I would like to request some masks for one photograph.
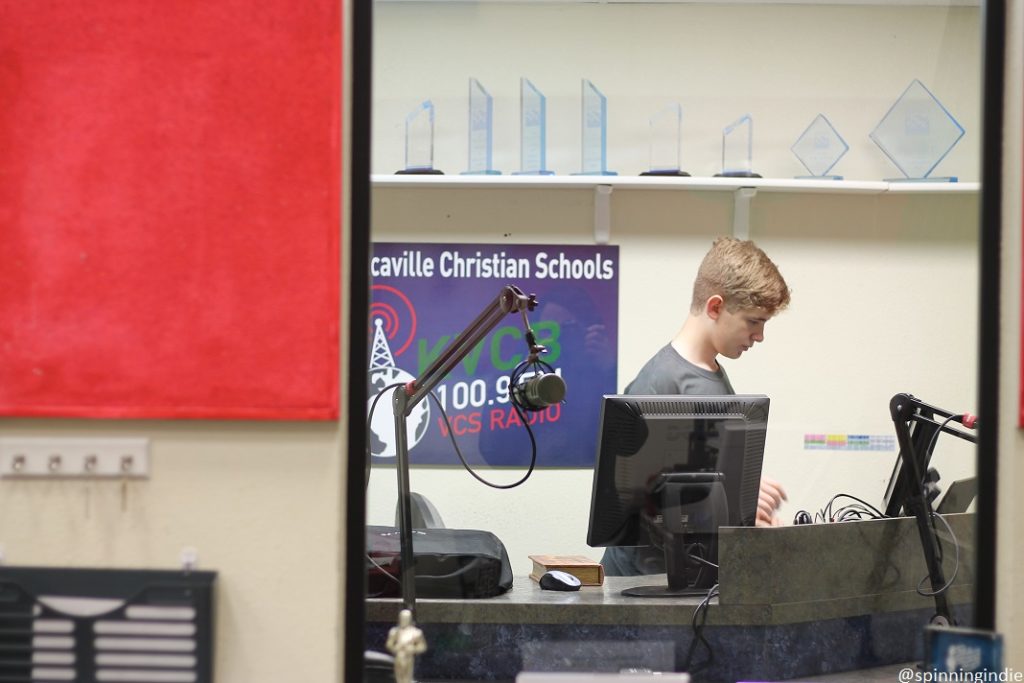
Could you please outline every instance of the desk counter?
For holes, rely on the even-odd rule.
[[[935,611],[934,601],[915,592],[926,570],[914,519],[891,519],[768,529],[724,528],[720,537],[721,595],[708,606],[704,633],[711,652],[701,643],[689,654],[694,640],[693,617],[702,598],[637,598],[620,595],[623,588],[665,582],[664,575],[607,578],[604,585],[573,592],[542,591],[529,577],[516,577],[512,590],[501,596],[479,600],[418,599],[416,617],[430,644],[430,650],[417,661],[419,676],[436,679],[512,680],[522,670],[609,671],[630,668],[671,671],[689,668],[697,681],[780,680],[910,661],[922,658],[923,628]],[[946,517],[957,539],[955,552],[950,534],[943,532],[947,578],[957,574],[946,594],[960,623],[969,623],[973,581],[973,515],[950,515]],[[402,605],[398,599],[372,599],[367,601],[368,645],[379,650]]]

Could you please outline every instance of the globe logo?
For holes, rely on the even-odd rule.
[[[401,321],[404,317],[409,323],[405,341],[400,347],[398,353],[404,352],[412,342],[416,327],[416,315],[410,301],[402,292],[393,287],[378,284],[372,287],[374,299],[370,310],[373,323],[373,339],[369,372],[367,409],[368,413],[376,399],[376,405],[370,420],[370,451],[373,456],[385,458],[396,458],[397,450],[392,395],[396,384],[403,385],[415,380],[414,376],[396,366],[389,341],[397,337],[402,329]],[[430,413],[428,400],[421,400],[412,410],[406,419],[407,444],[410,451],[421,441],[429,426]],[[399,315],[394,304],[405,309],[406,316]]]
[[[391,396],[392,389],[379,399],[370,424],[370,451],[373,456],[392,458],[396,457],[397,451]],[[397,367],[383,367],[370,371],[368,409],[379,392],[392,384],[399,383],[404,384],[415,379],[412,375]],[[407,432],[408,446],[410,450],[423,438],[429,425],[429,400],[423,400],[418,403],[407,418]]]

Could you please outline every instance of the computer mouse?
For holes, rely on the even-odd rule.
[[[582,585],[580,579],[574,575],[564,571],[558,570],[550,570],[541,576],[539,583],[540,587],[545,590],[568,591],[578,591]]]

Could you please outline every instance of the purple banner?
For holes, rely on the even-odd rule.
[[[593,467],[595,455],[601,395],[616,392],[618,311],[618,246],[590,246],[375,243],[371,264],[372,283],[370,317],[371,352],[368,408],[385,387],[417,379],[494,300],[506,284],[538,297],[537,309],[527,314],[538,343],[549,349],[542,358],[564,379],[567,388],[565,402],[526,414],[537,441],[537,467]],[[522,467],[530,465],[530,438],[508,397],[509,375],[530,353],[520,313],[505,316],[433,390],[447,415],[450,428],[468,464]],[[425,398],[414,407],[406,423],[411,464],[461,465],[450,441],[449,428],[435,400]],[[397,457],[390,389],[377,402],[371,421],[370,445],[373,463],[393,462]]]

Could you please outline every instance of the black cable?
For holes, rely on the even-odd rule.
[[[944,420],[932,435],[925,453],[923,457],[927,459],[932,452],[937,441],[938,436],[947,426],[952,421],[962,419],[962,415],[951,415]]]
[[[824,522],[831,522],[835,521],[835,515],[832,511],[833,503],[840,498],[848,498],[857,502],[862,506],[865,513],[873,516],[870,518],[879,519],[886,517],[878,509],[861,499],[849,494],[844,493],[840,493],[833,496],[819,513]],[[839,509],[844,510],[852,506],[852,504]]]
[[[516,403],[512,404],[517,412],[529,436],[531,444],[531,459],[527,471],[521,479],[510,484],[497,484],[488,481],[475,472],[465,459],[457,443],[454,433],[443,405],[434,393],[430,392],[431,397],[439,408],[444,419],[448,434],[458,457],[469,474],[482,483],[490,487],[498,489],[510,489],[525,483],[532,473],[535,467],[537,456],[537,449],[536,440],[526,416]],[[509,394],[511,398],[512,393],[511,388]]]
[[[520,485],[528,479],[534,469],[536,461],[536,441],[531,429],[527,418],[517,404],[514,406],[529,434],[532,448],[531,461],[527,472],[519,481],[505,485],[500,485],[489,482],[477,475],[466,461],[458,446],[448,417],[442,404],[434,393],[430,391],[430,396],[439,408],[444,419],[448,433],[457,454],[463,465],[472,476],[486,485],[497,489],[509,489]],[[404,383],[394,383],[383,388],[375,397],[369,408],[367,420],[367,434],[372,427],[372,419],[378,403],[382,396],[390,390],[404,386]],[[401,581],[374,560],[370,555],[366,553],[366,559],[385,576],[401,587]],[[364,488],[368,488],[372,457],[369,444],[367,444],[367,451]]]
[[[517,403],[513,401],[513,406],[517,412],[529,436],[531,444],[531,460],[526,473],[521,479],[510,484],[497,484],[487,481],[476,473],[465,459],[457,443],[448,417],[444,407],[434,392],[430,392],[430,396],[440,410],[443,418],[451,441],[457,455],[469,474],[485,485],[498,489],[511,489],[524,483],[531,475],[535,467],[537,456],[537,449],[536,440],[531,428],[527,417]],[[395,383],[385,387],[375,396],[368,412],[367,425],[367,433],[371,429],[373,415],[379,400],[388,390],[404,386],[404,383]],[[370,445],[367,445],[366,473],[364,487],[368,487],[371,463]],[[511,401],[512,393],[511,388],[509,394]]]
[[[401,587],[401,581],[385,568],[379,564],[367,553],[365,558],[385,576],[392,581]],[[369,596],[372,597],[377,597],[381,594],[377,596]]]
[[[684,672],[695,673],[710,667],[714,660],[713,651],[703,632],[705,628],[710,601],[718,596],[719,585],[716,583],[709,589],[707,594],[694,611],[691,621],[693,636],[682,668]],[[707,659],[698,666],[691,667],[698,643],[703,644],[707,652]]]
[[[403,386],[405,383],[396,383],[386,386],[378,392],[370,406],[368,413],[367,420],[366,433],[370,435],[372,428],[372,420],[377,404],[380,399],[388,390]],[[371,468],[372,455],[369,440],[367,440],[366,451],[366,459],[364,485],[364,489],[368,488]]]
[[[689,558],[698,562],[702,564],[717,570],[719,567],[718,565],[713,563],[698,555],[693,554],[688,552]]]
[[[836,513],[835,518],[836,522],[857,521],[868,519],[873,519],[874,517],[872,513],[858,506],[851,505],[843,507]]]
[[[955,563],[952,575],[942,587],[932,592],[926,592],[921,590],[922,585],[930,578],[930,574],[925,576],[919,583],[916,590],[918,594],[924,597],[935,597],[947,591],[952,585],[957,575],[960,562],[960,548],[958,540],[947,520],[936,512],[931,511],[932,523],[934,530],[934,519],[937,518],[944,524],[952,539],[955,550]],[[936,530],[935,533],[936,542],[942,547]]]
[[[378,403],[382,396],[390,390],[405,385],[402,383],[395,383],[385,387],[378,392],[370,406],[368,411],[366,433],[370,435],[372,427],[372,419]],[[365,556],[368,562],[378,569],[383,575],[401,587],[401,581],[378,563],[367,553]],[[366,451],[364,489],[368,489],[372,460],[372,455],[369,443],[367,439]]]
[[[705,567],[709,567],[717,571],[720,566],[707,560],[703,555],[707,550],[706,546],[702,543],[697,542],[685,547],[684,551],[689,559],[694,561],[701,565],[697,570],[697,574],[693,581],[693,585],[700,585],[702,579],[705,571]]]
[[[873,519],[879,519],[879,511],[875,509],[860,503],[852,503],[839,508],[833,515],[835,520],[840,522],[852,520]]]
[[[929,458],[933,451],[939,435],[947,426],[952,421],[961,421],[963,416],[954,414],[947,417],[932,434],[925,452],[925,458]],[[936,542],[937,554],[937,560],[941,563],[944,559],[942,546],[934,520],[936,515],[930,508],[927,496],[924,496],[922,491],[922,496],[932,515],[929,519],[929,524]],[[943,592],[945,588],[932,593],[925,593],[921,592],[920,587],[923,583],[923,579],[918,586],[918,593],[926,597],[933,597]],[[956,561],[958,566],[959,560]]]

